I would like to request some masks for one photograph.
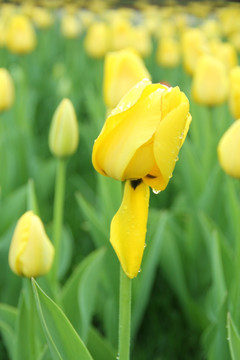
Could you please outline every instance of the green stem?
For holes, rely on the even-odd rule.
[[[29,337],[28,335],[29,343],[29,347],[32,358],[35,359],[36,357],[36,347],[35,338],[36,340],[35,333],[35,311],[34,298],[33,291],[31,283],[31,279],[27,278],[23,278],[23,287],[25,291],[26,297],[27,313]]]
[[[130,360],[130,347],[131,325],[131,279],[129,279],[120,267],[120,286],[119,321],[119,360]]]
[[[66,165],[66,159],[58,159],[56,179],[55,190],[54,204],[53,225],[53,242],[55,249],[55,257],[52,272],[53,281],[57,284],[57,277],[59,265],[60,256],[61,242],[61,237],[63,217],[64,195],[65,191],[65,187]]]

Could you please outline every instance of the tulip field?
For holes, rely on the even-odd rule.
[[[0,2],[0,319],[0,360],[240,360],[240,16],[240,3],[214,1],[190,2],[164,1],[147,2],[85,1],[67,2],[59,0],[48,1]]]

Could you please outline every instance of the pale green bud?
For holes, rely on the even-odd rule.
[[[78,145],[79,139],[78,125],[75,111],[72,103],[69,99],[65,98],[61,102],[54,113],[50,129],[49,138],[49,146],[52,153],[57,157],[67,157],[73,154],[76,150]]]

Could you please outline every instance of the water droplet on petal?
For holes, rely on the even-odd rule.
[[[142,271],[141,268],[138,270],[138,274],[139,273]]]
[[[155,194],[159,194],[161,191],[162,190],[152,189],[153,193]]]

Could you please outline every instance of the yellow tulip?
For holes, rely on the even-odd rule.
[[[240,178],[240,160],[239,156],[240,148],[240,119],[233,123],[230,127],[224,134],[220,140],[218,147],[218,156],[219,162],[223,170],[229,175],[233,177]]]
[[[81,30],[80,21],[75,15],[67,14],[62,18],[61,25],[61,31],[63,36],[67,38],[71,38],[71,39],[75,38],[79,36]]]
[[[124,95],[137,83],[145,78],[152,79],[148,71],[145,66],[143,61],[139,55],[132,49],[128,48],[123,50],[108,53],[105,58],[103,87],[104,93],[104,99],[106,106],[110,109],[116,107],[119,102]]]
[[[222,62],[226,67],[227,71],[231,70],[233,67],[237,66],[238,62],[237,52],[233,45],[230,43],[218,41],[214,41],[211,45],[211,52],[213,56],[214,56]]]
[[[73,105],[69,99],[63,99],[57,108],[53,116],[49,134],[49,146],[52,153],[57,157],[66,157],[72,155],[76,150],[78,145],[79,139],[79,135],[77,119]]]
[[[9,73],[6,69],[2,68],[0,68],[0,111],[3,111],[9,109],[13,104],[14,99],[14,95],[15,91],[14,90],[14,86],[13,81]]]
[[[14,53],[19,54],[24,54],[29,53],[33,51],[36,45],[36,37],[34,29],[30,20],[26,17],[22,15],[16,15],[12,17],[8,26],[6,38],[6,45],[9,50]]]
[[[230,82],[229,101],[229,105],[232,116],[236,119],[239,119],[240,117],[240,66],[236,66],[238,67],[233,68],[230,73]]]
[[[40,218],[32,212],[28,211],[20,218],[15,229],[9,251],[9,265],[13,272],[20,276],[29,277],[35,277],[43,275],[49,272],[53,261],[54,253],[54,249],[52,244],[47,236]]]
[[[109,49],[110,43],[110,39],[109,26],[106,24],[102,22],[96,22],[89,26],[85,39],[84,44],[85,49],[87,53],[90,57],[97,58],[103,58]]]
[[[192,88],[192,95],[195,101],[200,104],[205,105],[211,106],[218,105],[225,102],[227,98],[229,85],[228,80],[226,69],[222,62],[215,58],[209,55],[203,55],[199,60],[193,77]]]
[[[137,26],[132,29],[132,32],[131,37],[132,35],[131,41],[132,45],[138,52],[141,56],[146,57],[150,55],[152,51],[152,43],[150,35],[146,27],[142,26]]]
[[[193,29],[189,29],[184,32],[182,36],[182,47],[183,59],[183,63],[185,70],[188,74],[192,75],[195,69],[198,59],[204,54],[208,52],[208,45],[207,40],[205,35],[200,29],[194,28]]]
[[[135,181],[126,181],[125,186],[122,204],[112,220],[110,231],[110,241],[119,259],[121,265],[124,271],[129,278],[133,278],[136,277],[140,269],[142,259],[145,245],[145,239],[147,227],[149,196],[149,187],[142,181],[137,180]]]
[[[119,18],[115,18],[112,24],[111,29],[111,49],[115,51],[123,49],[129,46],[131,46],[133,28],[130,22],[126,19],[118,17]]]
[[[96,170],[103,175],[122,181],[126,180],[141,179],[148,185],[157,190],[164,190],[172,176],[181,146],[191,120],[189,112],[189,103],[185,94],[180,91],[178,87],[172,88],[159,84],[153,84],[148,80],[145,79],[134,86],[123,98],[117,106],[108,117],[102,130],[93,147],[92,161]]]
[[[44,29],[48,28],[53,24],[54,20],[53,16],[46,8],[35,6],[32,12],[32,16],[33,20],[39,29]]]
[[[179,64],[180,60],[180,49],[178,41],[173,38],[169,37],[163,37],[163,38],[159,40],[156,56],[156,60],[159,65],[168,68],[176,67]]]

